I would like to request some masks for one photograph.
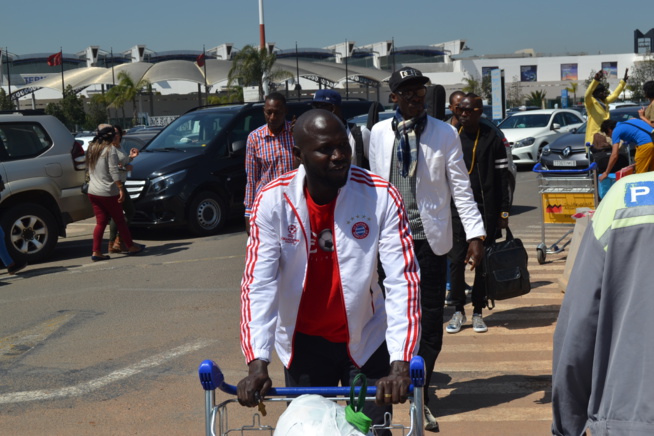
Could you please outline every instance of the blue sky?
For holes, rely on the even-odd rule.
[[[623,9],[620,2],[601,0],[590,2],[575,0],[512,0],[449,2],[434,0],[263,0],[267,42],[275,42],[280,49],[294,48],[297,41],[299,47],[322,47],[348,40],[360,45],[394,39],[397,46],[428,44],[466,38],[471,55],[504,54],[527,48],[546,54],[587,53],[627,53],[633,51],[633,33],[636,28],[645,33],[654,26],[654,2],[631,3],[629,9]],[[147,1],[141,0],[102,2],[95,0],[69,0],[62,2],[43,0],[33,0],[29,2],[16,2],[0,7],[0,46],[18,54],[58,52],[60,47],[67,53],[80,51],[91,45],[97,45],[105,50],[124,51],[137,44],[144,44],[153,51],[185,49],[200,50],[204,44],[208,49],[229,41],[238,49],[247,44],[259,44],[258,0],[167,0]]]

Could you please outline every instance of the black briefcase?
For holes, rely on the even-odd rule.
[[[511,230],[506,228],[506,240],[497,242],[490,246],[485,248],[483,271],[487,289],[487,304],[489,309],[495,308],[495,300],[504,300],[524,295],[530,292],[531,287],[529,273],[527,268],[528,256],[521,240],[513,237]]]

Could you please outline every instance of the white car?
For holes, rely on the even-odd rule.
[[[584,119],[577,111],[566,109],[548,109],[515,113],[508,117],[498,126],[504,134],[511,147],[511,152],[514,164],[534,164],[538,162],[543,148],[562,135],[580,127],[584,123]]]
[[[79,134],[75,136],[75,141],[79,142],[82,146],[83,150],[86,152],[90,143],[93,139],[94,138],[94,134],[90,134],[86,133],[84,134]]]

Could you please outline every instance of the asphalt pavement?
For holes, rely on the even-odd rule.
[[[246,240],[241,222],[232,222],[222,234],[206,238],[193,238],[181,230],[134,230],[134,240],[148,245],[142,256],[112,255],[111,261],[90,262],[93,220],[69,225],[68,237],[60,241],[52,260],[28,267],[19,276],[0,275],[0,434],[15,435],[175,435],[204,434],[204,395],[197,376],[197,366],[206,358],[217,360],[229,383],[235,383],[247,373],[239,343],[239,286],[244,264]],[[469,323],[457,334],[445,334],[443,351],[437,362],[431,391],[433,412],[441,424],[442,435],[527,435],[548,434],[551,417],[551,366],[552,336],[563,295],[557,281],[565,267],[566,252],[550,256],[542,266],[536,261],[535,248],[542,239],[535,174],[521,170],[510,222],[514,236],[522,238],[530,255],[531,293],[516,299],[499,302],[494,310],[484,312],[489,331],[483,334],[474,333]],[[252,424],[252,410],[234,407],[230,415],[230,427]],[[283,384],[282,366],[275,360],[270,368],[274,383]],[[547,243],[559,238],[569,227],[547,228]],[[397,421],[407,423],[406,405],[396,410]],[[262,422],[273,425],[279,412],[273,409]],[[446,309],[446,323],[453,312]]]

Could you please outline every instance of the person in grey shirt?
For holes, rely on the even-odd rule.
[[[116,150],[118,157],[118,163],[120,179],[123,184],[123,190],[125,190],[124,201],[122,204],[124,215],[128,225],[134,215],[135,211],[133,203],[124,185],[127,179],[128,172],[132,170],[131,161],[139,155],[139,150],[132,147],[128,154],[121,146],[121,142],[124,132],[121,126],[113,125],[116,134],[112,143]],[[109,253],[121,253],[127,251],[127,247],[121,240],[115,220],[110,219],[109,248]]]
[[[98,132],[88,149],[86,158],[89,178],[88,196],[93,208],[96,219],[96,224],[93,234],[93,246],[91,259],[95,262],[109,259],[108,255],[102,255],[102,237],[111,217],[115,220],[121,235],[128,250],[127,254],[136,254],[143,251],[144,245],[134,243],[131,238],[131,234],[126,222],[121,205],[124,201],[126,195],[123,186],[118,165],[119,157],[112,143],[116,134],[114,127],[110,125],[100,125]]]

